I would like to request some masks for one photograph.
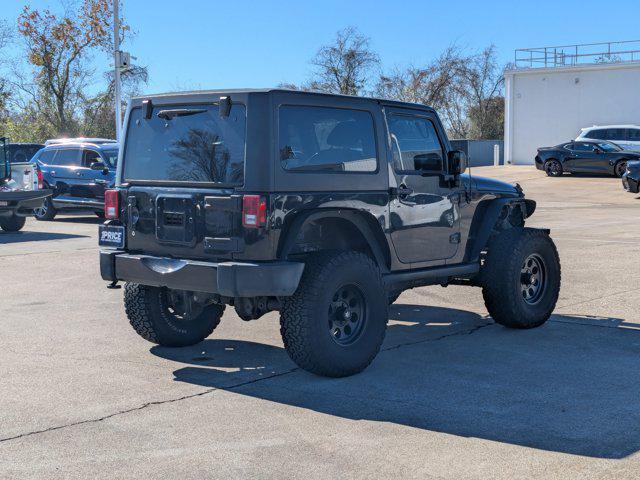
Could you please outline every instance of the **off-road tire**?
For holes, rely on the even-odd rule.
[[[280,322],[282,338],[287,352],[293,361],[304,370],[319,375],[331,377],[343,377],[359,373],[369,365],[378,353],[385,336],[388,313],[387,292],[384,287],[379,269],[372,259],[363,253],[352,251],[343,252],[321,252],[309,256],[298,288],[293,296],[284,299]],[[329,324],[330,320],[329,310],[331,303],[336,300],[335,293],[346,286],[350,289],[353,285],[360,291],[366,313],[357,337],[349,345],[340,345],[333,337]]]
[[[493,239],[488,248],[488,254],[481,275],[483,287],[482,291],[487,310],[495,322],[509,328],[525,329],[537,327],[545,323],[553,312],[558,298],[561,281],[561,268],[558,254],[555,244],[545,231],[528,228],[514,228],[503,232]],[[523,295],[522,287],[523,263],[532,255],[537,255],[544,263],[546,284],[535,304],[527,303]]]
[[[43,206],[44,208],[44,213],[42,209],[35,209],[34,213],[36,220],[43,221],[49,221],[54,220],[57,213],[57,211],[53,205],[52,201],[50,196],[45,198]]]
[[[0,227],[3,231],[10,232],[16,232],[20,230],[25,226],[26,218],[14,214],[7,217],[0,217]]]
[[[224,305],[208,305],[201,314],[191,321],[182,321],[166,308],[166,290],[162,288],[142,285],[134,283],[126,283],[124,290],[124,301],[126,314],[132,327],[142,337],[150,342],[167,347],[182,347],[196,344],[208,337],[218,325],[224,310]]]

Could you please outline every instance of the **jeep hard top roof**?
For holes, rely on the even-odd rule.
[[[356,96],[321,92],[317,91],[307,91],[279,88],[245,89],[224,89],[200,90],[177,92],[170,92],[137,96],[132,98],[132,104],[139,104],[144,100],[164,99],[172,103],[179,100],[185,101],[190,97],[197,99],[201,97],[236,95],[269,94],[276,93],[285,94],[289,94],[297,96],[322,97],[329,99],[334,99],[339,102],[340,99],[347,99],[364,103],[369,103],[371,102],[393,106],[434,111],[432,107],[417,103],[404,102],[375,97]]]

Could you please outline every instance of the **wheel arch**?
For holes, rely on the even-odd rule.
[[[337,249],[349,248],[368,253],[383,271],[387,271],[390,266],[390,250],[385,236],[378,220],[371,213],[350,209],[321,209],[301,212],[283,225],[283,232],[278,243],[277,254],[278,258],[285,259],[293,254],[316,250]],[[309,246],[311,250],[299,250]]]
[[[481,202],[476,209],[470,227],[470,236],[471,240],[467,246],[466,257],[466,261],[472,262],[478,260],[483,250],[490,240],[494,233],[508,229],[524,227],[524,220],[529,217],[534,213],[536,206],[536,202],[530,199],[516,198],[498,198]]]

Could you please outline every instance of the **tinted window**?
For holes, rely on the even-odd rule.
[[[279,148],[282,165],[286,170],[299,171],[375,172],[377,168],[376,146],[373,119],[370,113],[365,111],[318,107],[282,106],[279,112]]]
[[[42,147],[37,145],[10,145],[7,147],[8,157],[10,163],[21,163],[30,161],[32,158]]]
[[[586,138],[595,139],[605,139],[606,130],[602,129],[595,129],[597,130],[592,130],[588,132],[585,136]]]
[[[607,129],[605,135],[605,136],[601,138],[605,140],[610,140],[614,141],[619,140],[624,140],[625,138],[625,129],[618,128],[612,129],[614,128],[609,128],[611,129]]]
[[[391,136],[394,166],[399,171],[415,171],[422,161],[427,160],[432,167],[428,170],[443,171],[443,149],[436,132],[435,126],[430,120],[419,117],[396,115],[392,115],[387,118]]]
[[[640,141],[640,129],[629,129],[627,130],[628,134],[627,139],[630,141]]]
[[[65,149],[63,150],[58,150],[54,162],[55,165],[64,166],[80,166],[80,151],[77,149]]]
[[[173,105],[169,107],[155,107],[150,119],[144,119],[140,108],[136,108],[131,111],[126,137],[126,145],[124,155],[124,177],[127,181],[136,180],[182,182],[199,182],[241,185],[244,179],[245,133],[246,114],[244,105],[232,104],[229,117],[221,118],[217,105]]]
[[[595,150],[594,149],[594,145],[589,143],[575,142],[571,150],[578,151],[587,152]]]
[[[41,152],[37,158],[38,161],[46,165],[48,165],[52,164],[56,151],[57,150],[45,150]]]

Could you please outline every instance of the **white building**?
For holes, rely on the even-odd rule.
[[[614,44],[605,44],[520,50],[516,51],[516,68],[505,71],[505,162],[516,164],[533,164],[537,147],[550,146],[575,138],[583,127],[611,124],[640,124],[640,49],[633,50],[630,44],[640,47],[640,42],[622,42]]]

